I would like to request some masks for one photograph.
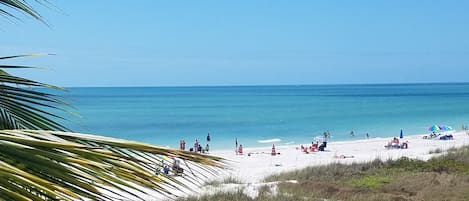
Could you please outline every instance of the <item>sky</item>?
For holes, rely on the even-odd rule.
[[[469,56],[469,1],[337,1],[331,0],[323,1],[241,0],[237,1],[207,0],[199,1],[119,0],[81,1],[51,0],[52,5],[33,5],[43,15],[48,25],[18,13],[21,20],[0,18],[0,55],[12,55],[28,53],[48,53],[54,55],[11,60],[3,63],[44,67],[48,70],[16,70],[9,73],[66,87],[81,86],[179,86],[321,84],[407,83],[444,82],[468,82]]]

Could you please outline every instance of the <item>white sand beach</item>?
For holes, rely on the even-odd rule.
[[[446,150],[453,147],[460,147],[469,144],[469,136],[464,132],[453,132],[454,140],[421,139],[424,134],[420,135],[405,136],[401,141],[408,141],[409,149],[387,149],[383,146],[393,139],[391,138],[374,138],[350,141],[334,142],[329,142],[324,152],[314,152],[307,154],[298,149],[301,145],[277,146],[275,151],[281,154],[271,157],[271,147],[253,148],[244,148],[244,155],[236,155],[234,150],[225,150],[215,151],[211,154],[222,157],[230,161],[231,169],[226,171],[222,177],[234,177],[247,184],[253,184],[262,182],[263,178],[272,174],[299,169],[309,166],[323,165],[337,162],[342,163],[364,162],[379,159],[385,160],[390,159],[396,159],[402,157],[407,157],[417,159],[427,160],[436,155],[428,153],[433,150],[440,149],[444,152]],[[335,155],[353,156],[353,158],[336,158]],[[311,144],[306,142],[302,145],[309,146]],[[248,157],[248,153],[253,153],[249,156]]]
[[[425,134],[406,136],[399,141],[403,142],[408,141],[408,149],[386,149],[384,146],[393,138],[375,138],[347,141],[333,142],[328,142],[325,151],[305,153],[298,149],[302,144],[283,146],[276,146],[276,152],[281,153],[275,156],[271,156],[271,146],[267,147],[244,148],[244,155],[236,155],[235,150],[215,150],[209,154],[219,156],[229,161],[229,169],[223,171],[217,176],[206,174],[204,179],[198,181],[199,185],[209,181],[219,180],[221,181],[230,177],[239,180],[242,184],[224,184],[216,186],[206,185],[197,186],[193,184],[186,183],[195,192],[179,192],[174,195],[181,196],[209,193],[213,193],[219,191],[233,190],[242,187],[245,193],[253,197],[257,195],[257,188],[264,185],[270,185],[275,187],[275,182],[266,183],[262,180],[268,176],[276,173],[285,172],[312,166],[324,165],[334,163],[342,163],[365,162],[377,159],[385,160],[392,159],[397,159],[401,157],[407,157],[415,159],[427,160],[439,154],[444,154],[447,149],[469,145],[469,135],[462,131],[450,133],[454,136],[454,140],[422,139]],[[165,199],[159,195],[154,195],[157,197],[149,197],[142,195],[145,199],[154,200]],[[353,158],[340,158],[334,157],[342,155],[349,157],[353,155]],[[439,148],[442,152],[430,154],[431,151],[434,151]],[[191,165],[192,170],[196,171],[201,170]],[[311,142],[305,142],[303,146],[309,146]],[[251,153],[249,157],[247,153]],[[187,170],[187,166],[183,166]]]

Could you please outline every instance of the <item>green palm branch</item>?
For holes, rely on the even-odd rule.
[[[48,111],[47,108],[59,110],[68,113],[73,114],[75,113],[62,108],[71,106],[58,98],[55,94],[36,90],[38,88],[45,88],[55,90],[64,90],[63,88],[11,75],[1,69],[33,68],[34,67],[10,65],[0,65],[0,129],[29,129],[52,130],[58,130],[65,131],[69,129],[51,119],[56,118],[65,120],[64,118]],[[28,55],[18,55],[14,56],[0,57],[0,61],[8,59],[31,56],[36,56],[40,54],[30,54]]]
[[[175,191],[191,192],[190,186],[202,185],[193,181],[203,181],[204,175],[217,173],[217,168],[224,168],[224,163],[220,158],[206,155],[201,155],[183,151],[164,148],[142,143],[135,142],[99,136],[76,133],[55,131],[19,130],[0,130],[0,200],[81,200],[87,198],[93,200],[145,200],[142,195],[152,197],[154,193],[172,198]],[[170,165],[175,160],[191,161],[183,166],[185,170],[182,176],[175,177],[157,173],[164,164]]]
[[[0,65],[0,201],[15,200],[33,201],[42,200],[145,200],[145,196],[165,196],[171,198],[175,196],[175,192],[190,192],[193,186],[202,185],[199,181],[203,181],[209,174],[217,174],[220,169],[225,167],[225,161],[218,157],[203,155],[136,142],[100,136],[68,132],[67,128],[54,120],[64,118],[49,111],[53,110],[71,113],[66,109],[71,107],[57,96],[46,91],[36,89],[43,88],[51,90],[65,90],[59,87],[8,74],[4,69],[23,68],[33,68],[35,67],[12,65]],[[0,0],[0,5],[4,5],[6,9],[0,9],[0,15],[16,18],[10,11],[15,10],[31,16],[36,19],[43,21],[42,17],[24,0]],[[165,165],[169,165],[177,160],[183,160],[185,172],[177,177],[159,173],[161,168]],[[19,55],[17,56],[0,57],[0,60],[10,59],[36,55]],[[36,3],[47,3],[47,0],[35,0]]]
[[[3,15],[7,17],[11,17],[17,19],[19,19],[11,12],[14,11],[24,13],[40,21],[44,22],[42,17],[38,12],[34,10],[31,4],[24,0],[0,0],[0,5],[2,5],[6,8],[0,8],[0,15]],[[43,3],[48,3],[48,1],[46,0],[35,0],[31,2],[42,4]]]

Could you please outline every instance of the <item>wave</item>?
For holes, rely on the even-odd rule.
[[[260,140],[256,141],[259,143],[266,143],[279,142],[283,140],[276,138],[275,138],[274,139]]]
[[[290,145],[296,143],[293,141],[291,141],[283,144],[287,145]]]

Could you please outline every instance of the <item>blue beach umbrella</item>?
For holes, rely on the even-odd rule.
[[[403,130],[401,128],[400,133],[400,139],[404,138],[403,137]]]
[[[438,125],[434,125],[430,127],[429,126],[428,130],[433,132],[438,131],[440,131],[440,129]]]
[[[439,126],[440,130],[449,131],[453,130],[454,129],[450,126],[445,125],[441,125]]]

